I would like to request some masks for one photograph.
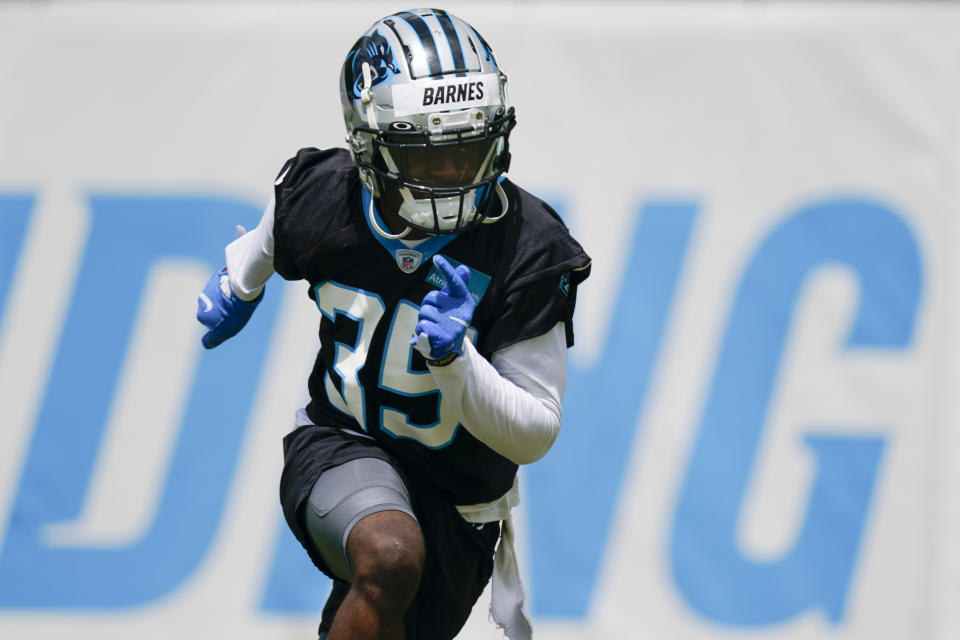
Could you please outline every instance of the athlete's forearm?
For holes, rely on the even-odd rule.
[[[445,399],[470,433],[492,449],[517,464],[526,464],[541,458],[551,447],[559,432],[561,420],[561,403],[566,373],[566,344],[563,324],[558,324],[554,329],[542,336],[516,344],[495,354],[492,364],[478,354],[472,344],[464,343],[464,354],[445,367],[429,367]]]
[[[242,300],[252,300],[259,296],[265,283],[274,274],[273,259],[274,245],[273,230],[275,201],[271,198],[258,226],[228,245],[225,250],[227,271],[233,292]]]

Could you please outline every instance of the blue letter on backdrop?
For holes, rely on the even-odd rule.
[[[33,205],[33,197],[26,194],[0,194],[0,326],[2,326],[7,298],[18,258],[20,254],[29,215]]]
[[[277,296],[268,295],[243,334],[203,356],[194,377],[159,507],[151,526],[142,538],[127,546],[114,548],[46,547],[41,533],[48,523],[75,519],[80,513],[130,337],[141,291],[151,268],[159,259],[180,258],[201,260],[211,272],[223,264],[222,246],[232,239],[234,223],[256,220],[260,212],[248,204],[212,198],[97,196],[91,198],[92,224],[88,246],[21,479],[0,559],[0,608],[38,607],[107,608],[139,604],[174,590],[200,564],[214,536],[224,503],[276,307]],[[149,450],[130,454],[150,456]],[[198,293],[205,282],[197,282]]]
[[[279,614],[295,614],[319,616],[332,587],[332,582],[313,565],[306,552],[297,541],[279,512],[275,519],[278,525],[272,564],[260,602],[260,610],[266,613]]]
[[[863,200],[829,200],[801,209],[776,228],[757,250],[744,275],[737,295],[675,516],[672,536],[671,561],[678,587],[692,608],[710,619],[732,625],[759,626],[777,623],[808,609],[821,607],[833,623],[840,622],[884,444],[884,437],[807,436],[805,440],[816,458],[817,470],[802,529],[793,548],[776,561],[762,562],[745,557],[735,544],[735,529],[780,363],[799,290],[812,271],[827,264],[849,267],[860,283],[859,306],[845,344],[837,347],[841,357],[844,349],[905,349],[910,343],[917,315],[921,283],[921,265],[913,233],[900,217],[880,204]]]
[[[643,207],[632,244],[619,295],[610,304],[612,319],[603,353],[596,366],[588,370],[571,365],[568,380],[561,435],[548,456],[526,469],[527,509],[532,537],[537,543],[531,546],[534,593],[533,612],[539,616],[582,618],[586,613],[608,539],[609,528],[634,438],[635,429],[654,368],[696,212],[695,203],[652,202]]]

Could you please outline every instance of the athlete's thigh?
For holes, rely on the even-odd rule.
[[[464,520],[456,508],[430,481],[408,473],[409,486],[425,543],[426,557],[418,592],[407,614],[406,637],[416,639],[449,640],[458,634],[492,574],[494,553],[499,534],[499,522],[492,522],[479,527]]]
[[[362,457],[331,468],[322,473],[312,488],[304,513],[305,524],[313,545],[332,574],[348,582],[354,579],[354,570],[349,559],[347,544],[351,533],[360,521],[373,514],[388,511],[401,512],[404,519],[416,522],[408,490],[399,474],[389,463],[378,458]]]

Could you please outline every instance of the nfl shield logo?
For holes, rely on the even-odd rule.
[[[412,273],[420,266],[423,257],[421,252],[408,249],[396,250],[396,258],[399,268],[406,273]]]

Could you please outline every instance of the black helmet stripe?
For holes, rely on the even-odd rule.
[[[406,11],[395,14],[404,20],[412,27],[416,34],[420,39],[424,50],[426,54],[430,77],[442,75],[443,71],[439,58],[435,41],[429,27],[421,17],[409,11]],[[411,76],[413,76],[411,68]]]
[[[412,62],[412,54],[408,45],[400,35],[395,25],[395,21],[386,17],[383,21],[393,34],[400,45],[403,52],[403,59],[410,77],[415,78]]]
[[[455,26],[448,13],[444,10],[436,10],[435,14],[442,27],[451,51],[454,67],[457,71],[457,76],[466,76],[466,67],[462,47]]]
[[[473,32],[479,40],[485,52],[487,59],[499,70],[499,65],[496,60],[491,47],[477,30],[470,25],[468,25]]]

